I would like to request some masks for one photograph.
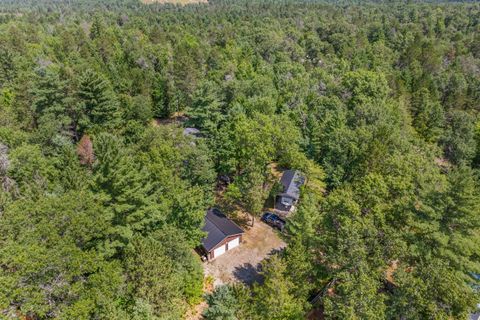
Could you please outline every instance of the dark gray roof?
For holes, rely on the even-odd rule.
[[[300,187],[304,184],[305,180],[304,176],[301,175],[299,171],[295,170],[286,170],[283,174],[280,182],[283,185],[284,189],[280,196],[286,196],[298,200],[300,196]]]
[[[220,210],[214,208],[208,210],[205,217],[205,226],[201,229],[207,233],[207,235],[202,241],[203,246],[208,252],[227,237],[245,232],[232,221],[225,216]]]

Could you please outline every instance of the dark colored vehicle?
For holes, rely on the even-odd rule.
[[[269,212],[265,212],[262,217],[261,220],[267,224],[282,231],[283,231],[285,226],[286,222],[283,220],[277,215],[273,213]]]

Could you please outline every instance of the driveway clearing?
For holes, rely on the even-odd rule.
[[[260,279],[258,269],[260,262],[270,255],[283,249],[286,245],[284,242],[271,227],[262,222],[257,220],[253,226],[246,230],[243,236],[242,243],[237,247],[213,260],[204,264],[204,270],[205,276],[212,276],[214,279],[214,286],[235,282],[242,282],[249,285]]]

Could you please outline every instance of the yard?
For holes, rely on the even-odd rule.
[[[271,254],[284,248],[286,244],[271,227],[262,222],[257,220],[252,228],[246,230],[240,246],[232,250],[227,252],[213,261],[205,263],[204,268],[205,276],[212,276],[214,279],[214,287],[226,283],[238,282],[242,282],[249,285],[259,279],[258,268],[260,262]]]

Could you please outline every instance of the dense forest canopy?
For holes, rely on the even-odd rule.
[[[312,308],[321,308],[326,319],[466,319],[480,301],[480,178],[480,4],[472,2],[210,0],[208,4],[182,6],[139,3],[133,0],[45,0],[0,0],[0,319],[182,319],[188,309],[202,301],[203,271],[199,257],[191,250],[201,243],[205,209],[216,204],[215,187],[219,177],[229,177],[225,198],[258,217],[270,190],[265,190],[271,163],[305,172],[309,182],[302,190],[300,207],[287,223],[286,250],[262,264],[263,282],[250,287],[227,284],[206,297],[205,319],[303,319]],[[201,139],[182,134],[182,125],[201,129]],[[315,306],[310,303],[313,295],[321,298]]]

